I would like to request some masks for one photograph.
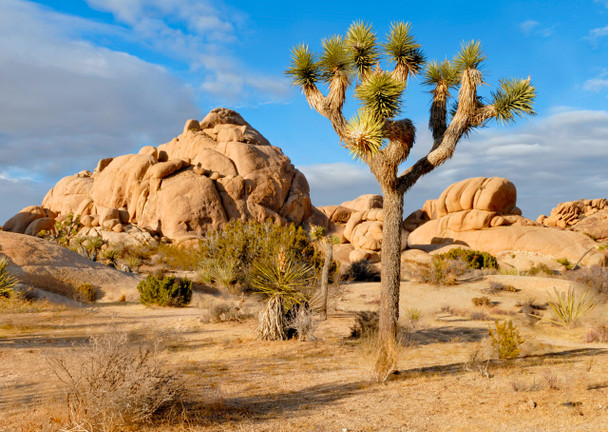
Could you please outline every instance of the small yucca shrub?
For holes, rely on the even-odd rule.
[[[594,297],[587,298],[588,290],[584,292],[578,299],[575,294],[574,288],[570,287],[567,293],[561,292],[560,294],[554,287],[555,297],[550,295],[547,303],[554,312],[557,319],[550,320],[556,324],[571,327],[578,325],[581,318],[591,311],[599,304],[600,300]]]
[[[17,278],[8,272],[7,268],[10,260],[6,257],[2,256],[0,258],[0,297],[11,297],[18,282]]]
[[[137,287],[140,297],[140,302],[145,305],[169,306],[176,307],[183,307],[189,304],[192,298],[192,282],[186,278],[180,280],[172,276],[166,276],[161,279],[152,275],[148,275],[146,279],[140,282]]]

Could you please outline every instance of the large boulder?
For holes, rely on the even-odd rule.
[[[605,265],[606,256],[597,250],[596,243],[587,236],[580,233],[544,227],[538,223],[522,217],[520,211],[516,206],[516,191],[514,185],[506,179],[498,178],[473,178],[451,185],[442,193],[439,199],[427,201],[422,210],[424,218],[419,212],[414,219],[424,222],[411,232],[408,238],[408,247],[431,250],[446,244],[459,244],[494,254],[514,253],[523,252],[556,259],[565,258],[575,263],[584,256],[582,263],[588,265],[598,264]],[[425,218],[430,219],[424,223]]]
[[[549,216],[540,215],[537,221],[544,225],[553,227],[566,228],[585,233],[597,239],[608,239],[608,201],[605,198],[588,200],[583,199],[576,201],[564,202],[559,204],[554,208]]]
[[[143,147],[138,153],[102,159],[93,173],[86,171],[60,180],[45,196],[42,207],[25,209],[5,224],[5,230],[20,233],[31,233],[40,227],[49,226],[48,222],[39,222],[31,229],[27,229],[34,220],[52,215],[61,217],[70,213],[79,214],[87,226],[119,231],[130,224],[173,239],[192,238],[234,219],[255,219],[261,222],[270,219],[276,222],[301,224],[313,215],[308,183],[304,175],[296,169],[278,147],[273,146],[235,111],[219,108],[211,111],[202,121],[188,120],[181,135],[157,148],[150,146]]]
[[[4,255],[10,259],[8,270],[20,280],[25,285],[73,298],[75,293],[75,288],[86,282],[98,288],[98,301],[105,302],[116,301],[124,294],[128,301],[137,301],[139,297],[136,288],[141,277],[125,273],[88,259],[66,248],[46,240],[26,235],[0,231],[0,255]]]

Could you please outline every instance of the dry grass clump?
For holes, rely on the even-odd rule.
[[[554,276],[555,272],[546,265],[542,263],[538,263],[537,265],[531,267],[526,271],[524,273],[525,275],[530,276]]]
[[[468,272],[469,268],[466,262],[462,258],[450,259],[445,259],[438,256],[434,256],[430,264],[418,264],[412,267],[412,277],[419,282],[432,284],[435,285],[454,285],[457,281],[458,278],[463,276]]]
[[[608,294],[608,268],[604,268],[599,266],[592,266],[566,272],[565,277],[571,280],[575,281],[584,285],[598,293]]]
[[[481,296],[483,297],[475,297],[471,299],[472,302],[474,306],[479,307],[493,307],[494,303],[486,296]]]
[[[596,324],[588,329],[585,336],[585,343],[608,343],[608,325],[604,324]]]
[[[203,323],[236,322],[241,322],[254,316],[254,312],[245,306],[245,296],[239,299],[223,298],[213,298],[205,302],[204,304],[199,303],[195,306],[204,310],[199,321]]]
[[[376,334],[378,330],[379,320],[379,316],[378,312],[372,311],[360,311],[356,313],[355,317],[355,321],[351,329],[351,338],[369,338]]]
[[[94,303],[96,300],[98,291],[96,287],[88,283],[83,283],[74,288],[74,296],[75,300],[80,301],[86,303]]]
[[[369,334],[359,340],[359,353],[361,361],[361,365],[367,373],[371,380],[378,383],[382,383],[386,381],[390,375],[396,371],[399,358],[403,355],[404,348],[399,341],[382,342],[376,334]]]
[[[521,291],[512,285],[507,284],[507,285],[497,282],[491,282],[488,288],[483,289],[482,291],[487,293],[490,294],[495,294],[501,292],[511,292],[515,293]]]
[[[75,347],[66,355],[48,358],[52,370],[64,385],[68,412],[71,425],[90,432],[99,431],[104,432],[123,431],[130,427],[149,421],[160,409],[177,400],[182,388],[177,376],[168,370],[160,360],[158,344],[150,343],[137,346],[130,341],[128,334],[113,332],[107,335],[91,337],[87,346]]]
[[[316,340],[315,331],[318,325],[318,321],[314,320],[314,313],[307,303],[303,303],[291,309],[287,319],[287,325],[288,329],[292,330],[296,337],[301,341],[312,341]]]

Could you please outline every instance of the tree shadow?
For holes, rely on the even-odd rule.
[[[406,332],[408,339],[418,345],[428,345],[436,343],[450,343],[456,340],[460,342],[480,342],[488,333],[487,329],[476,327],[463,327],[446,326],[442,327],[416,330],[412,332]]]

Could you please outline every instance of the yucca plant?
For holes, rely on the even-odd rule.
[[[291,66],[286,71],[294,85],[300,87],[310,106],[329,120],[344,147],[356,158],[366,163],[380,184],[384,198],[384,213],[382,259],[382,288],[380,312],[380,338],[387,343],[396,339],[399,310],[401,235],[404,194],[421,178],[452,157],[459,141],[476,128],[484,126],[492,119],[502,122],[509,122],[525,115],[534,115],[533,104],[536,94],[529,80],[502,80],[500,86],[486,101],[477,92],[485,82],[483,75],[485,56],[479,41],[464,42],[460,51],[452,60],[426,62],[423,50],[415,38],[409,23],[394,22],[382,44],[369,23],[358,21],[352,24],[343,37],[334,36],[324,41],[321,55],[315,55],[306,43],[298,45],[292,50]],[[423,84],[430,87],[431,101],[429,125],[433,135],[433,143],[427,153],[407,169],[401,170],[401,164],[406,161],[415,142],[416,130],[411,119],[396,117],[402,112],[404,95],[411,76],[424,75]],[[350,122],[344,117],[343,110],[349,87],[353,87],[353,94],[362,103]],[[455,111],[450,115],[447,105],[457,88]]]
[[[257,291],[266,295],[267,299],[266,305],[259,315],[258,337],[263,340],[283,340],[287,338],[287,326],[286,313],[293,307],[307,301],[310,296],[304,290],[310,286],[314,276],[314,268],[310,265],[297,262],[286,254],[282,249],[273,259],[260,261],[254,264],[251,279],[251,284]]]
[[[107,248],[102,252],[102,256],[105,260],[106,265],[110,266],[111,267],[116,268],[118,262],[118,258],[120,258],[120,252],[118,249],[112,248]]]
[[[16,277],[9,273],[7,267],[10,262],[8,258],[4,256],[0,256],[0,297],[11,297],[14,291],[14,289],[18,283],[18,279]]]
[[[559,292],[554,287],[555,296],[549,295],[547,302],[555,314],[557,319],[548,319],[553,323],[569,327],[573,327],[579,324],[581,318],[591,311],[599,304],[600,300],[594,296],[587,297],[589,290],[586,290],[581,296],[577,298],[573,287],[570,287],[567,292]]]

